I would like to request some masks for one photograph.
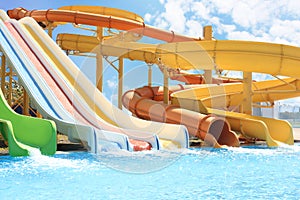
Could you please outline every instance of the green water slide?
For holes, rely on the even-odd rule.
[[[56,126],[53,121],[21,115],[14,112],[7,103],[5,99],[1,90],[0,91],[0,131],[4,139],[8,142],[9,150],[9,154],[12,156],[28,156],[31,149],[39,149],[43,155],[51,155],[55,154],[56,150]]]

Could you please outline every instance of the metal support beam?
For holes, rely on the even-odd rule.
[[[244,113],[250,115],[252,115],[252,98],[253,94],[252,85],[252,73],[250,72],[243,72],[243,96],[242,113]]]
[[[204,40],[212,40],[212,26],[204,26],[203,29],[203,36]],[[211,84],[212,82],[212,70],[204,70],[204,77],[205,81],[207,84]]]
[[[122,103],[123,87],[123,83],[124,67],[124,59],[123,57],[119,57],[119,63],[118,78],[118,105],[119,109],[122,109]]]
[[[163,89],[164,93],[163,98],[164,96],[163,100],[165,104],[169,104],[169,85],[168,72],[166,67],[163,67],[164,83],[164,87]]]
[[[99,48],[96,53],[96,86],[98,89],[98,90],[102,92],[103,90],[103,65],[102,56]],[[103,28],[101,27],[97,27],[97,37],[101,44],[103,37]]]

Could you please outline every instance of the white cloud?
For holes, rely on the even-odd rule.
[[[237,5],[233,8],[232,12],[232,16],[233,22],[237,24],[246,28],[248,28],[251,24],[251,18],[252,12],[251,8],[244,3],[242,2],[237,3]]]
[[[300,11],[299,13],[300,7],[300,1],[296,0],[289,0],[285,2],[286,8],[286,13],[287,13],[291,14],[289,15],[295,18],[298,18],[300,15]]]
[[[231,31],[233,32],[229,32],[228,35],[228,39],[237,40],[241,40],[245,39],[252,40],[257,40],[257,38],[252,34],[246,31]]]
[[[220,24],[219,27],[222,27],[218,29],[218,33],[221,34],[225,32],[226,33],[231,33],[235,31],[236,29],[236,25],[230,25],[224,24]]]
[[[158,27],[164,29],[168,29],[169,28],[169,24],[166,20],[159,17],[158,16],[155,20],[155,23],[154,23],[156,27]]]
[[[151,23],[152,18],[153,18],[151,14],[150,13],[146,13],[144,17],[144,21],[149,23],[150,21]]]
[[[185,2],[186,1],[180,0],[168,0],[166,4],[165,5],[165,11],[166,12],[162,13],[162,18],[166,20],[166,22],[170,24],[170,29],[174,31],[180,32],[184,32],[185,28],[186,19],[185,16],[185,12],[189,10],[186,9]],[[176,13],[175,15],[173,14]]]
[[[226,14],[231,13],[234,6],[237,1],[235,0],[225,0],[227,1],[221,0],[214,0],[213,2],[209,1],[208,0],[208,5],[205,6],[212,8],[215,13],[216,11],[221,14]]]
[[[193,20],[189,20],[186,22],[186,26],[188,29],[187,35],[193,36],[198,35],[199,37],[203,35],[203,28],[201,24],[197,21]]]
[[[281,1],[266,1],[254,0],[250,1],[218,0],[211,0],[207,1],[201,0],[160,0],[160,2],[164,7],[164,11],[161,13],[157,13],[151,17],[156,19],[153,23],[153,25],[166,29],[173,30],[178,33],[190,35],[197,37],[201,36],[203,26],[208,25],[213,25],[213,32],[225,39],[233,39],[250,40],[272,42],[297,45],[300,45],[300,11],[300,1],[293,0]],[[217,40],[219,38],[215,36]]]
[[[195,16],[201,19],[209,19],[209,9],[207,9],[207,7],[201,2],[193,2],[191,5],[191,12],[193,12]]]
[[[270,34],[274,37],[284,38],[285,39],[289,41],[294,41],[298,43],[296,44],[300,44],[299,40],[300,38],[300,20],[276,20],[276,24],[275,22],[270,29]]]
[[[107,84],[110,89],[116,89],[118,85],[116,80],[114,79],[116,78],[109,80],[107,80]]]

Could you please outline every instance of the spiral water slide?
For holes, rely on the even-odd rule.
[[[198,41],[200,39],[177,35],[172,32],[163,31],[146,25],[140,20],[132,19],[132,16],[125,19],[121,16],[116,17],[112,16],[115,13],[110,13],[94,14],[77,11],[70,11],[83,9],[84,7],[73,6],[75,7],[68,7],[69,11],[62,10],[48,10],[30,11],[20,8],[15,9],[8,12],[10,16],[17,19],[26,16],[30,16],[34,18],[38,21],[66,22],[98,26],[130,31],[173,43],[161,44],[154,46],[149,44],[129,43],[116,43],[105,46],[105,42],[101,47],[101,52],[105,55],[122,55],[131,59],[143,60],[147,62],[155,63],[158,61],[169,67],[184,69],[213,69],[216,65],[219,69],[228,70],[235,70],[239,71],[265,73],[273,75],[282,75],[296,78],[300,78],[300,70],[295,67],[299,65],[299,48],[285,45],[256,42],[240,41]],[[258,131],[258,138],[265,139],[269,137],[268,131]],[[243,124],[244,133],[251,126],[256,124],[246,120],[248,123]],[[84,45],[78,45],[78,41],[75,41],[77,47],[90,48],[91,39]],[[267,130],[269,129],[264,120],[258,120],[261,125],[262,129]],[[225,117],[230,114],[211,109],[212,112]],[[234,113],[233,118],[247,118],[244,114]],[[292,138],[290,130],[286,137],[289,138],[286,143],[291,144]],[[273,138],[269,144],[271,146],[277,146],[278,144]],[[287,130],[292,128],[286,123]],[[199,100],[197,105],[203,105]],[[71,41],[66,40],[65,44]],[[83,38],[87,36],[79,36]],[[74,46],[69,48],[74,49]]]
[[[202,41],[198,43],[192,42],[184,43],[152,45],[154,44],[144,44],[133,42],[125,42],[120,39],[112,42],[109,40],[102,42],[100,49],[103,55],[120,56],[133,60],[139,60],[151,63],[157,63],[163,61],[166,65],[186,69],[193,64],[196,66],[211,66],[209,63],[212,55],[225,58],[225,62],[221,62],[218,68],[225,69],[232,64],[241,66],[233,68],[244,71],[268,73],[275,75],[284,75],[294,76],[294,72],[290,73],[281,66],[274,70],[274,66],[278,66],[278,59],[284,61],[284,67],[288,67],[286,63],[296,59],[289,53],[298,48],[289,46],[264,43],[237,41]],[[291,126],[285,121],[254,116],[232,112],[227,112],[211,108],[221,108],[240,105],[243,98],[242,91],[243,83],[221,86],[215,86],[207,88],[201,86],[198,90],[197,94],[202,94],[202,99],[198,96],[194,95],[197,86],[193,86],[193,89],[172,94],[172,98],[173,106],[177,106],[206,114],[215,114],[222,117],[226,117],[230,124],[232,129],[242,133],[245,137],[256,138],[266,140],[269,146],[278,146],[280,143],[293,144],[293,135]],[[156,108],[156,114],[150,113],[150,106],[152,113],[154,103],[144,98],[155,99],[160,95],[157,88],[144,87],[135,90],[135,94],[128,92],[124,95],[123,100],[125,106],[133,113],[141,118],[159,121],[165,121],[184,124],[188,127],[190,134],[202,137],[196,130],[201,130],[201,127],[195,127],[195,123],[185,122],[179,117],[177,121],[171,120],[166,120],[166,117],[159,117],[159,113],[172,112],[171,107],[163,106],[169,109]],[[256,93],[253,97],[253,102],[262,102],[280,100],[299,96],[299,83],[298,79],[289,79],[285,80],[277,80],[254,83],[253,87]],[[61,48],[65,50],[75,50],[81,52],[90,52],[94,50],[99,43],[98,39],[95,37],[71,34],[59,34],[56,39]],[[242,54],[243,60],[238,63],[234,61],[230,62],[226,60],[232,54]],[[180,79],[197,82],[201,82],[200,78],[196,76],[187,78],[180,75]],[[187,52],[193,50],[193,56],[190,56],[188,61],[180,58],[186,58]],[[211,55],[204,54],[205,48],[200,45],[205,44]],[[182,86],[180,90],[185,90],[191,88],[191,86]],[[272,66],[268,68],[258,67],[260,66]],[[229,55],[223,55],[219,52],[227,53]],[[285,54],[278,50],[280,49],[284,50]],[[174,87],[169,89],[171,92]],[[235,45],[241,48],[233,47]],[[173,55],[181,56],[179,58]],[[143,104],[144,100],[148,102]],[[147,114],[141,114],[142,111]],[[210,51],[217,51],[213,53]],[[253,58],[259,58],[259,60]]]
[[[93,110],[94,115],[96,115],[100,118],[113,125],[132,130],[138,130],[142,133],[144,132],[157,134],[159,138],[159,144],[155,144],[152,142],[153,147],[159,148],[160,147],[168,149],[173,148],[184,148],[189,147],[189,137],[185,126],[179,125],[145,121],[128,115],[111,104],[97,89],[78,68],[65,54],[45,32],[36,24],[29,22],[26,18],[27,22],[24,19],[22,22],[26,30],[30,33],[31,41],[35,41],[30,46],[34,45],[34,43],[38,43],[36,53],[41,52],[46,55],[39,55],[40,57],[44,56],[44,59],[56,64],[52,65],[53,73],[56,73],[55,77],[60,77],[60,81],[58,81],[61,87],[69,89],[76,98],[81,98],[81,102],[85,103],[89,109]],[[129,137],[138,137],[136,131],[132,133],[127,131]],[[140,135],[140,140],[147,139],[147,137]],[[65,87],[61,85],[65,83]]]
[[[243,83],[232,83],[234,84],[213,85],[205,87],[199,87],[178,91],[171,94],[171,100],[173,105],[177,105],[184,108],[208,114],[213,113],[220,116],[225,116],[234,131],[240,132],[245,136],[251,138],[256,138],[265,140],[269,146],[277,146],[281,143],[290,144],[294,143],[292,127],[287,121],[250,115],[234,112],[224,111],[224,108],[239,108],[243,100]],[[276,101],[300,96],[300,80],[293,78],[285,78],[278,80],[271,80],[256,82],[252,83],[253,92],[252,99],[252,103],[268,102],[272,103]]]
[[[208,130],[191,120],[182,120],[185,119],[202,119],[205,115],[197,114],[184,111],[182,115],[190,116],[185,118],[177,116],[176,120],[165,118],[171,116],[174,109],[179,107],[205,114],[214,114],[226,118],[229,123],[232,130],[240,132],[246,137],[255,138],[266,140],[269,146],[278,146],[280,143],[293,144],[293,134],[290,125],[285,121],[260,117],[256,117],[239,113],[227,112],[211,108],[218,108],[233,107],[241,104],[243,97],[242,91],[243,87],[243,83],[227,84],[219,86],[188,85],[182,86],[173,86],[169,87],[172,99],[172,109],[168,106],[150,100],[161,101],[162,89],[156,87],[152,88],[146,87],[126,92],[123,97],[123,104],[133,113],[140,118],[157,121],[166,121],[172,123],[180,123],[186,125],[190,134],[202,138],[206,135],[198,130]],[[262,102],[280,100],[299,96],[299,81],[293,77],[289,79],[265,81],[254,83],[253,87],[256,93],[253,97],[253,102]],[[101,46],[102,54],[106,55],[121,56],[135,60],[147,61],[152,63],[159,59],[157,45],[123,42],[104,42]],[[99,43],[96,37],[71,34],[59,34],[56,39],[61,48],[65,50],[75,50],[81,52],[90,52],[94,50]],[[220,137],[219,134],[215,134],[221,144],[224,144],[224,138]],[[157,104],[156,109],[153,109],[155,104]],[[169,113],[162,116],[161,113]],[[167,55],[164,52],[163,56]],[[281,130],[279,134],[278,130]]]
[[[229,112],[223,112],[219,110],[210,108],[218,108],[231,107],[239,105],[243,99],[242,91],[243,87],[242,83],[206,87],[200,86],[182,86],[181,89],[169,88],[170,91],[185,90],[172,94],[172,104],[184,108],[206,114],[214,114],[226,118],[230,124],[232,129],[239,132],[248,137],[266,140],[269,146],[278,146],[280,143],[293,144],[293,135],[291,126],[285,121],[260,117],[256,117],[239,113]],[[169,47],[165,48],[161,44],[158,50],[157,45],[125,42],[120,42],[108,43],[104,42],[101,46],[102,55],[121,56],[133,60],[139,60],[154,63],[162,57],[166,60],[166,53],[157,53],[169,48],[168,53],[172,52]],[[253,97],[253,102],[270,102],[299,96],[299,80],[294,78],[289,79],[266,81],[254,83],[253,87],[256,93]],[[71,34],[59,34],[57,37],[57,42],[63,50],[75,50],[81,52],[89,52],[96,48],[99,42],[95,37]],[[125,106],[131,111],[138,116],[145,119],[151,119],[150,114],[147,117],[139,115],[140,109],[145,109],[144,100],[138,100],[139,107],[136,107],[137,97],[146,98],[156,100],[160,94],[156,94],[158,90],[154,87],[152,93],[148,87],[136,89],[134,95],[127,92],[123,99],[129,98],[132,101],[124,100]],[[257,62],[261,62],[261,66],[264,66],[263,60],[249,59],[248,57],[248,62],[252,61],[254,66]],[[271,73],[272,67],[268,69],[258,68],[260,72]],[[181,123],[187,126],[190,133],[196,132],[191,130],[191,125],[186,123],[177,121],[176,123]],[[186,64],[185,61],[174,66],[182,66]],[[268,45],[265,43],[254,44],[254,46],[261,45]],[[164,118],[160,119],[154,118],[152,120],[164,121]],[[165,112],[157,108],[157,113]],[[249,70],[249,68],[242,68],[239,70]],[[271,62],[265,64],[274,66]],[[193,42],[190,46],[196,46]],[[276,75],[280,75],[280,73],[272,73]],[[289,73],[290,77],[295,74]],[[294,59],[288,56],[285,58]],[[271,56],[276,58],[275,54]],[[249,48],[247,44],[245,48]],[[169,108],[168,112],[172,112]],[[195,133],[191,135],[199,135]],[[194,60],[194,63],[199,62]],[[192,87],[196,89],[189,89]],[[279,53],[277,56],[281,56]]]
[[[191,112],[185,109],[181,109],[176,106],[168,106],[164,104],[155,102],[159,100],[156,93],[163,90],[158,88],[145,87],[136,90],[126,92],[123,96],[123,105],[131,111],[136,116],[143,119],[185,125],[191,135],[198,137],[206,141],[210,145],[220,147],[220,145],[237,146],[239,145],[237,137],[234,132],[230,131],[230,127],[227,122],[220,118],[214,116]],[[158,54],[154,52],[163,51],[163,49],[158,49],[155,45],[125,42],[127,43],[114,41],[112,44],[110,40],[107,43],[105,40],[101,47],[102,55],[117,56],[121,56],[128,59],[146,61],[152,63],[157,62]],[[93,51],[100,44],[96,37],[71,34],[58,34],[56,41],[63,50],[74,50],[84,53]],[[170,91],[179,89],[195,87],[196,86],[191,85],[189,86],[183,86],[179,87],[175,86],[169,88]],[[188,66],[186,60],[182,60],[182,65]],[[205,57],[209,63],[208,57],[202,56]],[[167,56],[164,52],[163,55]],[[173,56],[171,53],[169,56]]]

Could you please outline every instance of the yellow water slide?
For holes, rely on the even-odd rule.
[[[235,109],[238,111],[239,107],[244,99],[243,94],[243,83],[231,83],[233,84],[214,85],[189,89],[175,92],[171,95],[172,104],[188,109],[208,114],[214,114],[225,117],[229,122],[233,130],[241,132],[244,135],[252,138],[256,138],[266,140],[269,146],[278,146],[280,142],[288,144],[293,144],[293,135],[292,128],[288,122],[281,120],[249,115],[236,112],[224,111],[225,110]],[[252,99],[252,103],[266,102],[270,102],[271,104],[275,101],[290,98],[296,97],[300,95],[300,80],[293,78],[286,78],[279,80],[271,80],[252,83],[253,92]]]
[[[230,70],[270,74],[275,76],[280,75],[297,78],[300,78],[300,51],[299,47],[261,42],[225,40],[169,43],[163,44],[145,44],[133,42],[123,42],[121,41],[112,43],[108,42],[100,45],[96,37],[79,35],[65,34],[58,34],[57,41],[62,48],[66,50],[70,49],[85,52],[92,52],[97,50],[97,46],[100,48],[103,55],[120,56],[134,60],[143,60],[150,63],[162,63],[168,67],[177,68],[185,70],[192,69],[211,69]]]
[[[185,99],[190,106],[192,101],[200,101],[206,107],[212,108],[229,109],[241,105],[244,98],[243,95],[243,83],[227,83],[229,84],[213,85],[199,85],[199,87],[188,88],[188,89],[179,91],[172,94],[173,98],[181,99]],[[296,97],[300,96],[300,80],[293,78],[285,78],[281,79],[261,81],[252,83],[252,94],[248,94],[252,96],[252,102],[254,103],[265,102],[269,102],[271,105],[275,101],[287,99]]]
[[[185,90],[172,94],[172,103],[181,107],[192,110],[205,113],[212,113],[226,117],[230,124],[232,129],[240,132],[249,137],[266,140],[269,146],[278,146],[278,141],[289,144],[293,144],[293,138],[292,129],[287,122],[280,120],[258,117],[232,112],[228,112],[208,108],[216,108],[233,107],[241,104],[243,100],[243,84],[239,83],[233,83],[220,86],[201,87],[196,89]],[[101,51],[103,55],[120,56],[134,60],[143,60],[152,63],[163,61],[170,66],[186,66],[185,69],[192,66],[186,63],[186,60],[173,59],[176,54],[172,48],[165,48],[159,45],[124,42],[107,43],[101,44]],[[254,102],[272,102],[279,100],[296,97],[300,94],[299,88],[300,80],[293,78],[287,78],[289,79],[254,82],[252,87],[254,91],[252,98]],[[76,50],[82,52],[89,52],[96,51],[99,45],[99,41],[95,37],[69,34],[59,34],[57,38],[57,43],[65,50]],[[258,68],[253,70],[277,74],[282,70],[280,67],[276,70],[272,69]],[[274,53],[274,57],[280,57],[288,62],[291,56],[275,55]],[[202,57],[206,58],[207,66],[211,65],[210,58],[202,52]],[[262,66],[264,60],[250,59],[253,64],[261,63]],[[273,66],[271,60],[267,59],[267,65]],[[252,68],[241,68],[242,71],[250,70]],[[191,46],[195,46],[197,44],[192,41]],[[265,59],[265,55],[261,55],[261,59]],[[264,46],[267,43],[257,43]],[[235,65],[243,65],[235,62]],[[195,57],[198,52],[194,52]],[[181,103],[177,103],[179,98]],[[198,51],[200,48],[197,43]],[[274,48],[279,47],[275,44]],[[251,51],[247,53],[251,54]],[[279,134],[278,130],[281,130]],[[267,51],[272,52],[272,50]]]

